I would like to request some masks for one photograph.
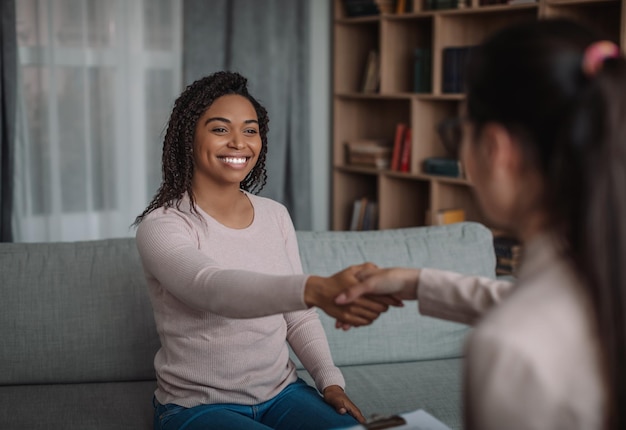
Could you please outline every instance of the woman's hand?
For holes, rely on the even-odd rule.
[[[343,305],[352,303],[364,296],[383,295],[392,296],[399,300],[417,300],[417,291],[420,273],[420,269],[400,268],[390,268],[384,269],[373,266],[368,266],[364,265],[361,269],[354,273],[354,277],[358,279],[357,283],[352,285],[336,297],[336,303]]]
[[[332,317],[347,325],[360,326],[371,324],[381,313],[386,311],[391,306],[402,306],[401,301],[389,296],[382,295],[378,296],[367,296],[357,297],[345,304],[337,304],[335,300],[336,296],[346,289],[358,283],[359,279],[354,275],[365,268],[374,268],[374,264],[366,263],[361,265],[351,266],[329,277],[310,276],[305,286],[304,299],[307,306],[316,306]]]
[[[372,299],[376,297],[384,297],[388,300],[394,300],[397,302],[392,306],[402,306],[402,300],[415,300],[417,297],[417,288],[419,281],[420,269],[398,268],[394,268],[382,269],[370,264],[366,264],[361,266],[360,270],[353,274],[360,281],[345,290],[336,297],[335,303],[341,305],[348,305],[365,297]],[[348,330],[355,325],[338,318],[334,326],[339,329]]]
[[[348,397],[342,388],[337,385],[332,385],[324,389],[323,395],[325,402],[334,407],[339,414],[345,414],[347,413],[354,417],[359,423],[364,423],[365,419],[359,409]]]

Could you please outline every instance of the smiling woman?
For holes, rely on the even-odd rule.
[[[163,181],[152,202],[137,219],[137,244],[144,268],[161,344],[154,360],[158,385],[155,395],[155,429],[196,428],[231,429],[288,429],[317,430],[352,426],[364,418],[345,393],[343,376],[332,360],[325,334],[313,306],[324,306],[325,312],[343,320],[351,314],[355,325],[367,324],[388,308],[388,301],[367,298],[351,307],[338,307],[332,302],[345,282],[354,283],[353,270],[344,271],[327,278],[303,275],[294,228],[286,208],[277,202],[255,195],[265,185],[268,123],[267,112],[248,92],[246,79],[237,73],[219,72],[191,84],[177,100],[171,115],[163,147]],[[299,379],[289,355],[288,343],[311,375],[320,393]]]

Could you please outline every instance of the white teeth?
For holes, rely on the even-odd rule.
[[[246,157],[224,157],[222,158],[226,163],[233,164],[244,164],[246,161]]]

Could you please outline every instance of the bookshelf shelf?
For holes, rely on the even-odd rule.
[[[459,51],[478,44],[487,36],[503,27],[517,22],[554,17],[568,17],[594,27],[622,46],[626,46],[626,0],[538,0],[534,2],[517,4],[493,4],[499,0],[461,0],[462,7],[443,9],[425,8],[443,0],[423,0],[410,2],[413,8],[403,13],[355,17],[346,15],[344,0],[333,0],[333,121],[332,230],[349,229],[355,200],[365,197],[379,203],[378,229],[431,225],[441,211],[458,208],[463,209],[466,219],[488,224],[478,206],[468,179],[428,174],[424,169],[424,161],[429,158],[448,156],[436,132],[436,125],[446,118],[459,116],[466,95],[456,89],[463,86],[450,86],[450,69],[443,57],[453,51]],[[372,168],[347,164],[345,143],[357,140],[385,140],[393,145],[398,124],[404,124],[411,129],[406,171]],[[372,50],[377,52],[380,66],[377,92],[363,93],[366,64]]]
[[[462,8],[456,9],[441,10],[438,14],[443,16],[452,15],[469,15],[478,14],[501,13],[513,13],[519,10],[536,10],[539,6],[537,2],[518,4],[511,5],[507,4],[491,5],[485,5],[467,6]]]
[[[461,93],[455,94],[443,94],[421,93],[409,92],[384,94],[374,93],[369,94],[358,92],[352,92],[348,93],[336,93],[334,98],[341,99],[358,99],[373,100],[388,99],[409,100],[413,99],[427,101],[460,101],[465,100],[465,95]]]
[[[384,15],[384,19],[392,21],[406,21],[411,20],[432,18],[436,13],[435,11],[419,11],[415,12],[409,12],[401,14],[390,14]]]
[[[355,17],[343,18],[336,18],[334,23],[341,24],[347,24],[372,23],[376,23],[380,21],[381,17],[379,14],[374,16]]]
[[[372,100],[383,99],[397,99],[410,100],[416,94],[412,93],[388,93],[390,94],[372,93],[351,92],[349,93],[336,93],[335,96],[336,98],[349,99],[368,99]]]
[[[373,168],[353,166],[347,166],[336,166],[335,170],[347,173],[355,173],[367,175],[371,175],[375,176],[381,174],[383,170]]]
[[[460,93],[456,94],[415,94],[416,99],[424,101],[461,101],[465,100],[465,95]]]
[[[596,4],[604,4],[608,3],[615,4],[619,5],[620,1],[618,0],[548,0],[546,3],[549,5],[588,5],[588,6]]]

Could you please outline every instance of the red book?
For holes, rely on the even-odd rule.
[[[411,136],[411,129],[407,128],[404,135],[400,160],[400,166],[399,170],[403,172],[410,172],[411,145],[412,147]]]
[[[402,148],[404,140],[404,135],[407,128],[406,124],[398,123],[396,127],[396,131],[393,148],[391,166],[390,165],[391,170],[400,171],[400,164]]]

